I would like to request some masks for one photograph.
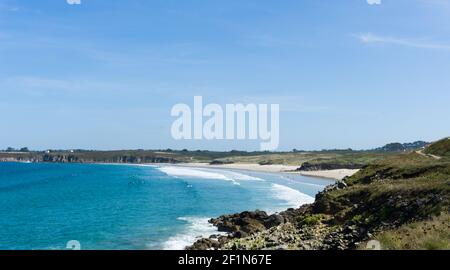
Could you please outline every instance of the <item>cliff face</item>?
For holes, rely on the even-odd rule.
[[[140,155],[112,154],[104,155],[92,153],[67,154],[59,153],[28,153],[12,154],[4,153],[0,154],[0,162],[37,162],[60,163],[128,163],[132,164],[153,163],[178,163],[182,161],[171,157],[154,155]]]
[[[43,162],[64,163],[99,163],[97,162],[106,163],[128,163],[132,164],[151,163],[179,163],[176,159],[166,157],[148,156],[115,156],[107,158],[97,158],[81,157],[73,155],[45,155],[41,158]]]
[[[229,236],[215,236],[197,241],[188,249],[354,249],[363,247],[368,240],[379,240],[384,248],[419,249],[443,249],[450,248],[450,235],[447,230],[450,226],[450,159],[445,157],[438,159],[414,153],[395,155],[385,160],[375,162],[366,166],[355,175],[328,187],[316,196],[316,200],[313,204],[304,206],[298,209],[290,209],[284,212],[269,216],[262,212],[246,212],[239,214],[221,216],[217,219],[212,219],[211,223],[218,227],[220,231],[228,232]],[[394,235],[389,241],[386,235]]]

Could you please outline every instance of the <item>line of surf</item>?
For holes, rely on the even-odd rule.
[[[235,172],[222,170],[212,169],[195,168],[180,166],[159,166],[157,169],[166,174],[170,176],[179,178],[184,177],[188,177],[202,179],[231,181],[234,184],[239,185],[239,181],[264,181],[263,179],[239,173]]]

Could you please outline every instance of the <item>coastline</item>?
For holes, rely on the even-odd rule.
[[[300,204],[299,206],[285,208],[271,212],[256,210],[247,210],[243,212],[230,214],[224,214],[217,217],[213,217],[208,220],[209,227],[213,226],[216,231],[212,234],[195,238],[194,242],[184,247],[184,250],[189,250],[220,249],[227,245],[226,242],[236,238],[240,239],[255,234],[266,239],[271,237],[272,231],[280,229],[281,233],[276,234],[276,237],[284,237],[287,235],[293,236],[291,228],[284,222],[289,222],[302,209],[306,209],[315,203],[317,197],[313,197],[312,201]],[[329,170],[307,171],[297,171],[298,166],[280,165],[267,165],[239,163],[218,165],[212,165],[208,163],[183,163],[174,165],[176,166],[190,168],[226,170],[248,172],[277,175],[281,177],[292,179],[289,175],[293,177],[303,176],[311,178],[316,178],[312,181],[318,181],[323,180],[331,182],[330,186],[335,187],[345,177],[354,175],[360,169],[341,169]],[[283,187],[282,185],[275,185]]]
[[[250,173],[253,172],[258,176],[257,172],[262,175],[277,175],[292,182],[295,177],[303,174],[292,171],[296,168],[295,166],[275,165],[243,164],[211,165],[204,163],[185,163],[181,164],[161,163],[111,163],[93,162],[91,163],[82,163],[85,164],[119,166],[157,167],[169,166],[174,167],[199,168],[223,170],[231,171],[236,170]],[[186,222],[186,230],[175,235],[169,238],[165,244],[164,249],[169,249],[180,248],[176,244],[181,241],[188,247],[194,244],[198,240],[198,236],[206,233],[203,237],[209,237],[212,235],[222,235],[218,227],[208,222],[209,219],[217,218],[217,216],[201,217],[183,215],[178,218]],[[275,191],[274,196],[281,196],[280,198],[284,200],[299,203],[305,200],[302,204],[298,205],[284,206],[281,209],[265,211],[270,215],[285,211],[289,208],[297,208],[304,204],[308,204],[314,202],[314,197],[311,198],[312,201],[307,201],[306,197],[302,197],[297,194],[292,195],[291,189],[283,184],[274,184]],[[308,185],[321,185],[321,182],[314,183],[315,179],[310,179]],[[328,177],[315,176],[315,177],[324,179]],[[243,181],[250,180],[247,178],[243,179]],[[256,176],[252,174],[248,174],[252,177]],[[254,211],[254,209],[248,209],[248,211]],[[288,174],[293,175],[290,178]],[[36,162],[39,163],[47,163],[45,162]],[[19,162],[22,163],[29,163],[27,162]]]
[[[287,173],[301,175],[311,177],[323,178],[337,180],[341,180],[346,177],[355,174],[360,170],[354,169],[344,169],[330,170],[308,171],[296,171],[299,166],[279,165],[269,165],[249,164],[241,163],[231,164],[217,165],[213,165],[206,163],[183,163],[175,165],[180,166],[202,168],[227,169],[232,169],[257,172],[282,173]]]
[[[346,177],[351,176],[355,174],[359,171],[361,171],[358,169],[338,169],[334,170],[325,170],[313,171],[309,171],[293,172],[304,176],[323,178],[337,180],[341,180],[345,178]]]
[[[230,176],[244,175],[249,176],[245,180],[261,181],[265,176],[274,176],[278,177],[284,181],[299,183],[296,179],[304,175],[297,173],[292,173],[292,170],[298,167],[293,166],[275,165],[262,166],[258,164],[238,164],[216,165],[211,165],[207,163],[191,163],[173,164],[161,163],[152,165],[164,167],[167,166],[173,171],[168,173],[173,174],[178,167],[181,171],[185,170],[189,170],[181,173],[182,174],[192,175],[194,169],[204,169],[209,173],[213,173],[217,170],[220,175],[225,172],[234,173]],[[164,249],[175,250],[180,250],[179,242],[183,242],[185,245],[182,250],[192,247],[196,242],[202,239],[208,239],[212,237],[227,237],[232,234],[229,232],[221,231],[219,226],[211,221],[227,215],[238,215],[232,212],[228,213],[222,213],[221,215],[205,217],[203,222],[188,222],[186,231],[179,233],[168,240]],[[285,183],[277,183],[272,183],[274,193],[266,196],[274,196],[281,200],[286,201],[286,205],[280,208],[255,210],[249,208],[243,212],[247,213],[259,212],[267,214],[267,216],[276,215],[287,211],[290,209],[296,209],[304,205],[313,203],[315,199],[313,195],[304,193],[291,187]],[[307,176],[309,183],[301,183],[305,185],[322,186],[321,190],[327,186],[332,184],[337,180],[331,178],[316,176],[315,177]],[[204,236],[202,232],[208,232]],[[215,179],[220,179],[217,175]],[[192,228],[197,226],[197,230]],[[236,184],[240,184],[232,180]]]

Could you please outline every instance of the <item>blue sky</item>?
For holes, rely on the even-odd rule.
[[[192,104],[194,95],[202,95],[205,103],[280,103],[280,149],[371,148],[395,141],[434,140],[450,135],[450,11],[450,0],[382,0],[381,5],[370,5],[364,0],[333,1],[329,0],[286,0],[280,1],[258,0],[185,0],[82,0],[81,5],[68,5],[65,0],[0,0],[0,144],[0,148],[27,146],[34,149],[61,148],[119,149],[128,148],[178,148],[223,150],[238,149],[256,150],[260,142],[244,141],[174,141],[170,135],[170,127],[174,119],[170,115],[171,107],[178,102]]]

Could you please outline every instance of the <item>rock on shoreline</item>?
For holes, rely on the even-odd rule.
[[[374,235],[395,229],[411,222],[425,222],[434,216],[447,213],[450,199],[449,191],[444,182],[438,186],[416,186],[397,180],[378,180],[373,183],[367,180],[367,176],[364,172],[329,186],[323,191],[317,194],[315,202],[296,209],[290,209],[276,214],[270,215],[262,211],[246,212],[229,215],[224,215],[209,221],[222,232],[227,232],[228,236],[213,236],[199,240],[186,249],[191,250],[263,250],[267,249],[296,250],[344,250],[362,248],[365,242],[373,239]],[[373,177],[377,179],[382,177],[379,173],[375,173]]]

